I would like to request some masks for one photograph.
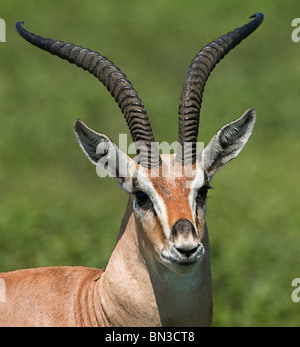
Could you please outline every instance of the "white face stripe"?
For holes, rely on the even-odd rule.
[[[190,185],[191,191],[189,195],[189,201],[192,213],[194,219],[193,221],[195,228],[196,226],[196,196],[198,192],[198,189],[204,185],[205,181],[204,170],[199,162],[197,160],[196,169],[196,174],[194,179],[191,183]]]
[[[169,238],[171,234],[171,231],[169,225],[168,216],[165,204],[163,200],[157,192],[154,187],[146,172],[145,172],[143,168],[139,168],[137,172],[137,177],[139,185],[142,189],[150,198],[152,202],[155,207],[155,211],[162,225],[164,233],[167,238]]]

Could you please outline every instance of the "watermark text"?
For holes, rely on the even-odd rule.
[[[300,302],[300,278],[294,278],[291,284],[292,287],[296,287],[295,288],[292,292],[291,297],[293,302],[297,303]]]
[[[6,42],[6,24],[4,19],[0,18],[0,42]]]
[[[296,27],[292,32],[291,37],[293,42],[298,43],[300,40],[300,18],[294,18],[292,21],[291,25],[292,27]]]
[[[204,142],[198,142],[194,144],[189,142],[185,143],[181,146],[177,141],[170,144],[166,142],[152,142],[149,149],[145,143],[138,142],[136,143],[131,143],[128,147],[127,138],[127,134],[119,134],[119,147],[114,143],[105,137],[100,142],[97,146],[95,155],[93,154],[97,161],[96,170],[98,177],[113,177],[124,178],[129,176],[133,161],[137,164],[142,164],[142,166],[147,166],[149,162],[149,157],[153,158],[160,153],[168,155],[163,156],[163,165],[161,165],[160,170],[151,170],[157,166],[157,160],[151,161],[151,166],[147,172],[150,177],[180,177],[193,178],[197,170],[198,159],[196,160],[195,166],[191,165],[191,154],[193,150],[192,146],[195,146],[195,151],[198,158],[199,158],[204,149]],[[174,164],[175,155],[173,155],[179,147],[182,154],[184,159],[179,166]],[[128,155],[136,155],[132,161]],[[137,150],[139,150],[139,154],[136,156]]]

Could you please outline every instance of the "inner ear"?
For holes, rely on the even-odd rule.
[[[112,142],[106,135],[99,133],[93,130],[87,126],[80,120],[76,120],[74,124],[74,130],[76,138],[81,148],[88,158],[93,164],[97,165],[99,161],[103,156],[103,155],[107,154],[108,149],[105,149],[106,144],[109,144],[109,142]],[[102,151],[101,149],[102,146]]]
[[[256,114],[254,109],[250,108],[237,120],[223,126],[214,136],[201,154],[200,159],[208,173],[209,179],[211,179],[218,169],[237,156],[245,146],[251,135],[256,119]]]
[[[229,150],[235,150],[241,147],[242,142],[247,141],[251,133],[249,135],[249,128],[251,127],[250,131],[252,132],[253,127],[255,119],[255,113],[253,113],[254,110],[249,109],[244,115],[235,121],[226,125],[220,129],[219,134],[219,142],[222,148],[226,148]],[[253,118],[254,115],[254,120]]]
[[[77,120],[74,125],[74,130],[78,143],[85,154],[91,162],[107,172],[110,177],[115,177],[122,189],[131,194],[131,181],[128,174],[129,170],[132,170],[136,163],[118,148],[116,144],[104,134],[96,132],[88,127],[81,121]]]

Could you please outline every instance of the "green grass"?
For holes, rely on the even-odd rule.
[[[299,150],[299,90],[300,68],[299,53],[300,45],[291,41],[291,20],[299,15],[299,0],[290,0],[289,4],[276,0],[270,3],[254,0],[245,4],[235,0],[225,2],[190,0],[156,0],[72,1],[72,6],[65,0],[46,2],[31,0],[6,0],[1,3],[1,17],[7,21],[7,43],[0,43],[0,113],[1,125],[0,150],[0,271],[7,271],[22,268],[52,265],[78,265],[104,267],[115,243],[127,197],[111,178],[100,179],[77,145],[72,130],[73,121],[78,117],[94,128],[108,135],[118,143],[118,133],[128,133],[123,117],[113,99],[95,78],[71,65],[33,47],[19,37],[14,29],[15,21],[24,20],[26,28],[42,35],[82,45],[99,51],[121,67],[138,90],[147,108],[158,141],[177,141],[177,110],[182,84],[190,61],[204,44],[246,22],[248,16],[257,11],[265,12],[265,20],[261,27],[218,65],[208,81],[202,107],[200,139],[206,143],[222,125],[238,117],[251,105],[257,109],[257,121],[252,138],[240,156],[217,174],[212,183],[215,189],[209,192],[207,219],[211,238],[214,299],[214,326],[300,326],[300,305],[291,300],[293,278],[300,277]]]

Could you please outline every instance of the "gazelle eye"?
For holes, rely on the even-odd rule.
[[[201,187],[198,192],[197,197],[197,198],[200,197],[206,197],[208,190],[209,189],[205,186],[203,187]]]
[[[212,187],[208,185],[204,185],[206,186],[202,186],[198,191],[198,193],[196,197],[197,204],[200,205],[204,204],[205,200],[206,200],[207,196],[208,189],[212,189]]]
[[[142,191],[137,191],[135,194],[136,199],[138,203],[141,208],[148,209],[150,206],[151,208],[152,203],[150,199],[147,194]]]

